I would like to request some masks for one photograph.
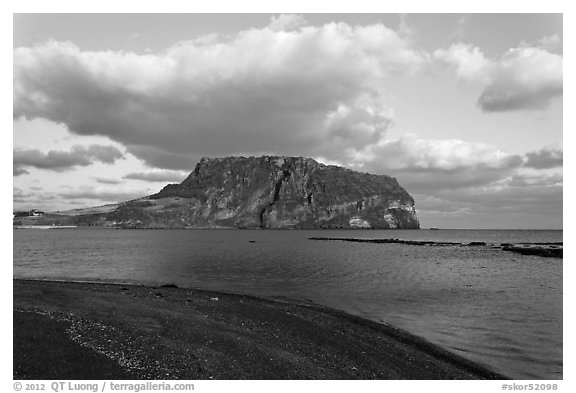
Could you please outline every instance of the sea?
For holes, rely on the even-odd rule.
[[[172,283],[181,287],[207,289],[319,304],[403,329],[513,379],[563,379],[563,319],[562,296],[563,259],[521,255],[490,246],[505,243],[563,242],[563,231],[523,230],[124,230],[79,228],[42,230],[22,229],[13,231],[13,274],[15,278],[68,280],[159,285]],[[487,246],[424,246],[388,243],[383,244],[309,240],[310,237],[390,238],[447,242],[486,242]]]

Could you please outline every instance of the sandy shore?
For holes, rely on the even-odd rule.
[[[13,280],[14,304],[14,379],[358,379],[505,379],[479,365],[461,358],[404,331],[320,306],[270,300],[246,296],[182,288]]]

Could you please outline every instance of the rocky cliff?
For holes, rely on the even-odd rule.
[[[185,225],[204,227],[218,226],[242,228],[419,228],[419,223],[416,217],[413,198],[392,177],[357,172],[337,166],[327,166],[308,158],[263,156],[258,158],[232,157],[201,160],[191,174],[182,183],[169,185],[147,200],[151,203],[164,199],[178,199],[180,204],[186,204],[187,214],[183,217]]]
[[[362,173],[336,166],[323,165],[310,158],[264,156],[256,158],[235,157],[202,159],[191,174],[182,183],[166,185],[159,193],[145,198],[120,204],[115,210],[97,214],[78,214],[74,220],[77,225],[112,226],[130,228],[179,228],[183,227],[212,228],[226,227],[239,228],[419,228],[413,199],[398,183],[394,177]]]

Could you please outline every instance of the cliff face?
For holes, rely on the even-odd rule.
[[[169,226],[263,228],[419,228],[412,197],[392,177],[362,173],[335,166],[327,166],[306,158],[265,156],[257,158],[232,157],[212,159],[202,159],[191,174],[182,183],[168,185],[158,193],[138,202],[119,207],[117,211],[108,215],[107,221],[123,222],[122,209],[132,218],[137,213],[139,219],[131,222],[136,225],[159,227]]]

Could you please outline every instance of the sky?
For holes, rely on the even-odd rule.
[[[413,195],[422,227],[461,228],[562,229],[563,211],[563,19],[562,14],[369,14],[15,14],[13,21],[13,205],[15,210],[37,209],[55,211],[119,202],[158,192],[165,184],[182,181],[202,157],[280,155],[303,156],[361,171],[393,176]]]

